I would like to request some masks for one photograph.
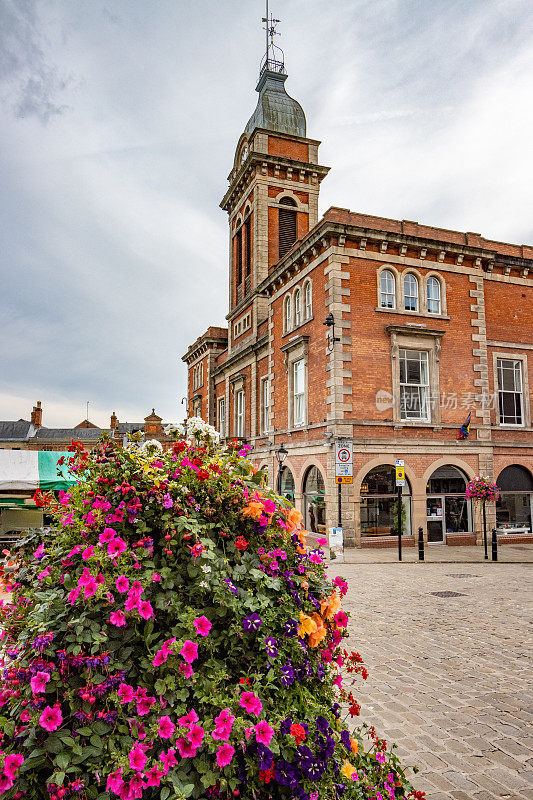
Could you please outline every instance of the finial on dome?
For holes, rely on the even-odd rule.
[[[261,64],[260,73],[260,77],[264,71],[270,71],[280,73],[285,73],[284,62],[284,54],[282,49],[274,44],[274,36],[281,35],[276,29],[276,25],[281,21],[274,18],[272,14],[269,15],[269,1],[266,0],[266,16],[261,19],[265,24],[264,28],[266,33],[266,47],[265,56]]]

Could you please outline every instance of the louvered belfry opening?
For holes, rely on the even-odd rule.
[[[289,252],[297,238],[297,221],[295,203],[291,198],[282,198],[280,203],[288,208],[279,208],[279,257],[280,259]]]

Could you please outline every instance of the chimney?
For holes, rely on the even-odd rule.
[[[114,411],[113,412],[110,421],[110,426],[111,430],[115,430],[117,427],[118,423],[118,419]]]
[[[42,414],[41,401],[37,401],[37,405],[33,407],[31,414],[31,419],[30,417],[31,422],[36,428],[40,428],[42,425]]]

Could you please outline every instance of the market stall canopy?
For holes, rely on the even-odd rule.
[[[71,453],[59,451],[29,451],[6,449],[0,449],[0,490],[21,490],[32,491],[39,489],[45,491],[67,489],[77,481],[76,475],[70,472],[67,465],[67,459],[71,458]],[[61,457],[65,457],[65,462],[60,468],[62,475],[58,475],[58,462]]]

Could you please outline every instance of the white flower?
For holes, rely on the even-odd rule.
[[[201,568],[203,572],[207,574],[211,572],[212,571],[210,566],[206,565],[202,565]]]
[[[163,452],[163,447],[161,443],[155,439],[151,439],[146,441],[141,445],[139,449],[143,452],[150,454],[154,454],[157,452]]]
[[[199,583],[199,586],[202,588],[209,588],[209,584],[204,580]]]
[[[220,440],[220,435],[216,429],[207,423],[201,417],[191,417],[186,420],[186,423],[175,424],[171,423],[165,427],[165,433],[170,436],[175,435],[179,438],[189,439],[194,436],[211,439],[215,444]]]

